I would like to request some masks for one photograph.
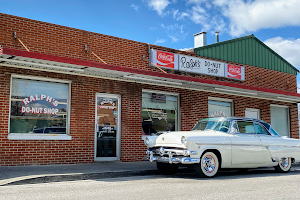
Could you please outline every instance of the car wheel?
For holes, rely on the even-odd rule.
[[[156,163],[158,171],[160,174],[169,175],[176,174],[178,170],[178,165],[174,164],[164,163],[158,162]]]
[[[279,161],[278,165],[274,167],[277,172],[284,173],[288,172],[290,170],[291,166],[292,163],[291,158],[281,158]]]
[[[216,155],[212,152],[205,152],[207,153],[203,154],[200,160],[200,163],[194,165],[196,173],[199,177],[207,178],[211,178],[215,176],[217,173],[219,169],[219,161]]]

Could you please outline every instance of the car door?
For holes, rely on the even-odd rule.
[[[300,158],[300,151],[298,145],[299,147],[299,140],[290,139],[288,138],[284,138],[280,136],[268,125],[264,124],[264,126],[260,125],[262,124],[257,124],[255,128],[258,130],[257,132],[260,136],[262,142],[268,151],[269,156],[266,160],[273,163],[272,160],[277,161],[282,158],[287,157]],[[268,131],[265,127],[267,125],[270,131]]]
[[[258,167],[263,165],[263,156],[262,152],[264,152],[265,148],[262,143],[260,139],[259,135],[256,134],[253,122],[249,121],[236,121],[233,125],[236,129],[237,127],[238,132],[232,135],[231,139],[232,145],[232,167]]]

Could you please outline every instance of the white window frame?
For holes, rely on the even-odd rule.
[[[261,119],[261,114],[260,109],[252,108],[247,108],[245,109],[245,113],[246,115],[246,111],[255,112],[259,113],[258,114],[258,119]]]
[[[71,85],[72,81],[68,80],[64,80],[51,78],[40,77],[32,76],[27,76],[21,75],[13,74],[11,75],[10,86],[9,109],[8,130],[8,139],[11,140],[71,140],[72,138],[70,134],[70,130],[71,102]],[[66,134],[40,134],[36,133],[32,134],[24,133],[10,133],[10,127],[11,107],[11,102],[12,84],[12,80],[13,78],[17,78],[31,80],[38,80],[51,82],[58,83],[67,83],[68,85],[68,99],[67,106],[68,112],[67,117]]]
[[[275,107],[287,108],[287,112],[288,120],[287,119],[288,127],[288,132],[289,138],[291,136],[291,132],[290,121],[290,115],[289,106],[274,104],[270,104],[270,119],[271,121],[271,116],[272,116],[271,112],[271,108],[272,106]],[[272,125],[271,126],[272,128]]]
[[[208,101],[215,101],[226,102],[231,103],[232,107],[231,110],[232,116],[235,116],[234,111],[234,100],[233,99],[229,99],[216,97],[208,97]],[[208,107],[207,108],[208,110]]]
[[[181,131],[181,121],[180,106],[180,95],[179,93],[169,92],[157,90],[143,89],[142,90],[142,94],[143,92],[148,93],[153,93],[162,94],[176,96],[177,98],[177,113],[178,123],[177,121],[178,125],[178,131]]]

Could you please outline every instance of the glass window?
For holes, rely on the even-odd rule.
[[[60,83],[45,81],[28,79],[14,78],[12,80],[10,120],[10,133],[21,133],[56,134],[66,134],[66,130],[68,118],[69,88],[69,83]]]
[[[142,126],[144,134],[148,135],[155,134],[159,134],[166,131],[178,131],[178,96],[172,95],[168,95],[157,93],[142,92],[142,117],[143,119]]]
[[[282,107],[273,105],[270,107],[271,115],[271,124],[272,128],[276,130],[281,136],[288,136],[290,135],[289,120],[289,109],[286,107]]]
[[[209,100],[208,103],[208,117],[223,117],[232,116],[232,103],[230,102],[215,101]]]
[[[278,135],[279,137],[279,135],[271,126],[271,128],[270,132],[274,135]]]
[[[237,123],[239,130],[240,133],[253,134],[255,134],[255,131],[253,123],[251,122],[237,121]]]
[[[255,123],[254,125],[256,133],[259,134],[270,135],[270,134],[264,127],[259,124],[257,124]]]
[[[200,120],[195,126],[192,130],[212,130],[226,132],[226,134],[228,130],[230,125],[230,121],[207,121],[205,118],[204,120]]]

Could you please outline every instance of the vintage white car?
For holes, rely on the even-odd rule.
[[[196,173],[199,177],[214,177],[220,168],[229,168],[244,169],[264,167],[274,167],[277,172],[287,172],[291,169],[291,164],[295,162],[300,162],[300,140],[286,137],[282,137],[267,123],[261,120],[247,118],[233,117],[220,117],[218,118],[211,118],[200,120],[191,131],[181,131],[164,133],[158,136],[147,136],[144,141],[147,146],[147,153],[148,157],[151,162],[156,161],[158,170],[164,174],[172,174],[177,173],[178,165],[194,165]]]

